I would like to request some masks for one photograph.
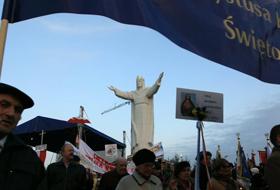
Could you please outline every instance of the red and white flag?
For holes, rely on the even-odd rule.
[[[87,145],[84,141],[80,139],[79,150],[80,154],[84,156],[89,160],[91,161],[90,163],[91,169],[99,173],[104,173],[110,171],[115,167],[114,164],[111,163],[106,160],[100,156]]]
[[[257,151],[259,152],[259,157],[260,163],[266,164],[267,162],[267,154],[266,150]]]
[[[74,154],[78,155],[80,159],[80,164],[81,164],[85,167],[90,169],[98,173],[100,173],[102,174],[106,172],[110,171],[115,167],[114,164],[111,163],[106,160],[100,156],[94,151],[81,139],[79,141],[79,149],[77,149],[74,145],[69,142],[64,142],[67,144],[69,144],[73,146],[74,150]]]
[[[43,164],[45,162],[47,151],[47,144],[42,144],[44,145],[37,145],[35,148],[35,150],[38,156],[42,162]]]

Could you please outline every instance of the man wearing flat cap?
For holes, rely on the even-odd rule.
[[[280,174],[280,124],[273,127],[270,132],[270,140],[274,146],[271,156],[268,159],[267,164],[265,167],[265,179],[269,186],[269,189],[272,190],[279,190],[280,186],[280,182],[279,178]]]
[[[0,82],[0,190],[33,190],[37,189],[38,185],[44,177],[45,170],[43,164],[39,159],[36,153],[29,147],[19,140],[16,136],[12,134],[12,130],[16,127],[18,123],[21,118],[22,113],[24,109],[31,108],[34,104],[33,100],[27,95],[21,91],[14,87]]]
[[[136,168],[133,174],[131,175],[126,176],[122,178],[116,188],[116,190],[127,190],[131,189],[136,190],[162,190],[162,184],[159,178],[153,175],[152,174],[155,161],[155,154],[151,151],[147,149],[142,149],[140,150],[134,154],[133,159],[134,164],[135,162]]]

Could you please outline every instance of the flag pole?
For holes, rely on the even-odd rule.
[[[241,168],[241,164],[240,151],[240,145],[241,147],[240,142],[240,133],[236,133],[237,141],[237,158],[236,163],[237,161],[236,169],[238,177],[239,176],[241,176],[242,172]]]
[[[6,41],[7,36],[8,26],[9,21],[6,19],[2,19],[1,23],[0,34],[0,81],[1,79],[2,73],[2,69],[4,54],[5,47]]]
[[[123,142],[126,146],[126,132],[124,129],[123,134]],[[122,153],[122,157],[124,157],[125,159],[126,155],[126,148],[127,147],[123,148]]]
[[[204,137],[203,127],[203,123],[202,120],[200,125],[201,125],[200,131],[201,131],[202,146],[203,148],[203,154],[204,160],[203,158],[206,167],[206,171],[208,179],[209,187],[210,185],[210,190],[212,190],[212,185],[210,179],[210,175],[207,162],[206,159],[207,159],[206,150],[206,145]]]
[[[197,121],[197,125],[196,123],[198,135],[197,138],[197,152],[196,161],[195,176],[195,185],[194,189],[197,190],[201,189],[200,188],[199,184],[200,166],[200,137],[202,125],[201,122],[203,121]]]
[[[39,135],[41,136],[41,145],[43,145],[44,135],[45,133],[46,135],[46,133],[43,129]]]
[[[78,127],[78,136],[79,142],[82,138],[82,136],[83,130],[82,132],[83,128],[83,124],[78,123],[77,125]],[[84,108],[83,106],[80,106],[80,111],[79,118],[83,118]],[[77,148],[79,148],[79,144],[81,143],[77,143]]]

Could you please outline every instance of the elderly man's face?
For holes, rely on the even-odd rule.
[[[62,152],[63,159],[67,160],[68,161],[72,160],[74,156],[74,151],[73,147],[69,144],[65,144],[67,145],[64,145]]]
[[[116,166],[116,170],[119,175],[123,175],[127,173],[127,161],[124,159],[119,159],[118,161],[117,159]]]
[[[141,164],[136,167],[137,172],[143,177],[147,179],[152,175],[154,166],[154,163],[152,163],[148,162],[150,163],[145,163]]]
[[[21,115],[23,111],[23,107],[22,105],[17,99],[10,95],[6,94],[0,94],[0,132],[4,134],[8,134],[11,133],[12,129],[14,129],[21,118]]]

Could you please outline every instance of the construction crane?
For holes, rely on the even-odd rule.
[[[104,111],[100,114],[102,115],[109,112],[119,108],[125,105],[129,105],[130,103],[130,101],[127,101],[118,105],[116,105],[112,108]],[[127,132],[123,131],[123,143],[126,144],[126,133]],[[122,156],[124,156],[125,158],[126,153],[125,149],[127,148],[123,149]],[[129,139],[128,138],[129,144],[130,146],[131,144],[131,143]]]
[[[125,105],[130,104],[130,101],[126,101],[126,102],[120,104],[113,107],[113,108],[103,111],[101,114],[102,115],[109,112],[121,107]]]

